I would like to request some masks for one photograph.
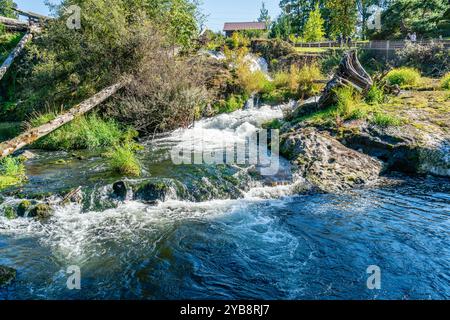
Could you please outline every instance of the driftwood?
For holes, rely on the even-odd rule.
[[[72,108],[67,112],[59,116],[53,120],[39,127],[30,129],[17,137],[13,139],[0,144],[0,159],[5,157],[26,146],[45,136],[79,116],[84,114],[103,102],[127,84],[128,80],[125,80],[104,89],[78,105]]]
[[[6,73],[7,71],[14,61],[15,58],[18,57],[24,48],[27,42],[31,40],[33,36],[31,32],[27,32],[21,40],[16,47],[9,55],[3,63],[1,67],[0,68],[0,81]]]
[[[35,13],[34,12],[21,10],[17,8],[13,8],[13,10],[19,14],[19,15],[28,17],[31,21],[37,22],[42,21],[52,20],[53,18],[43,15]]]
[[[5,28],[6,30],[11,31],[27,31],[29,28],[29,24],[26,22],[1,16],[0,17],[0,24],[2,24]]]
[[[337,98],[335,92],[335,90],[341,87],[351,87],[362,93],[366,92],[373,86],[373,82],[370,76],[361,65],[357,57],[357,51],[353,50],[346,53],[345,54],[336,73],[326,86],[318,103],[318,108],[321,109],[325,108],[335,103]]]

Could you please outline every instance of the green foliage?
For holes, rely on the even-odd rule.
[[[0,190],[15,185],[22,183],[26,179],[25,172],[25,168],[23,164],[19,159],[10,156],[0,160]]]
[[[240,109],[244,107],[245,104],[248,99],[248,95],[243,95],[231,94],[226,100],[222,100],[217,102],[214,106],[213,108],[218,112],[216,113],[230,113]]]
[[[324,21],[321,15],[319,5],[317,2],[315,9],[309,13],[309,17],[304,29],[303,36],[305,42],[315,42],[322,41],[324,37],[325,33],[324,28]]]
[[[281,129],[284,123],[279,119],[275,119],[263,124],[262,127],[264,129],[271,130],[269,129],[277,130]]]
[[[17,13],[13,10],[11,9],[16,8],[17,8],[17,4],[12,0],[0,0],[0,16],[3,16],[8,18],[12,18],[16,19],[17,17]]]
[[[260,11],[260,15],[258,19],[259,22],[265,22],[267,26],[269,25],[271,21],[271,17],[270,17],[268,9],[267,9],[264,1],[263,0]]]
[[[441,80],[441,88],[446,90],[450,90],[450,72],[445,75],[444,76]]]
[[[14,48],[15,48],[20,41],[23,36],[23,34],[18,32],[11,33],[7,32],[3,33],[0,32],[0,63],[4,63],[3,62]]]
[[[227,38],[226,42],[227,46],[231,49],[236,49],[240,48],[247,47],[250,45],[250,41],[249,39],[244,33],[240,32],[234,32],[230,38]]]
[[[26,127],[31,128],[35,128],[50,122],[51,121],[55,119],[58,115],[56,112],[52,112],[42,113],[36,113],[31,117],[29,121],[27,121]]]
[[[419,35],[427,37],[448,36],[449,32],[448,25],[449,17],[444,16],[450,7],[448,0],[396,0],[390,4],[386,11],[383,12],[382,17],[383,24],[381,32],[375,34],[374,37],[381,39],[404,39],[408,33],[416,32]]]
[[[136,146],[131,142],[126,142],[122,145],[117,145],[111,148],[106,154],[108,160],[109,166],[112,171],[122,175],[135,177],[140,176],[141,172],[141,166],[135,154]]]
[[[67,124],[39,140],[35,143],[35,147],[47,150],[68,150],[93,149],[111,146],[117,144],[127,136],[127,132],[122,130],[121,129],[118,123],[113,120],[103,120],[94,114],[86,117],[80,117]],[[46,119],[46,116],[41,116],[36,119]],[[30,120],[30,123],[38,123],[37,120]]]
[[[374,124],[382,127],[397,126],[401,126],[403,123],[402,119],[399,118],[395,116],[380,112],[376,112],[372,118],[371,117],[370,122]]]
[[[374,84],[367,93],[366,97],[365,99],[368,104],[373,105],[382,103],[385,99],[385,95],[383,89],[381,88],[376,84]]]
[[[386,78],[391,85],[398,85],[402,87],[408,86],[412,86],[416,85],[420,82],[421,78],[421,76],[420,72],[416,69],[411,68],[407,67],[401,67],[403,68],[394,69],[387,74]]]
[[[337,96],[337,110],[340,117],[346,120],[355,119],[361,119],[365,117],[366,113],[363,108],[361,101],[361,97],[353,88],[349,87],[343,87],[336,90],[335,92]]]
[[[325,4],[326,8],[329,10],[330,14],[329,22],[331,27],[331,35],[335,37],[339,36],[341,34],[345,37],[351,36],[355,32],[357,20],[357,9],[355,0],[335,0],[331,1],[327,1]]]

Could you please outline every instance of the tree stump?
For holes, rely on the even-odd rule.
[[[324,109],[337,102],[337,97],[335,93],[336,89],[344,87],[353,87],[355,90],[364,94],[366,92],[373,86],[373,82],[369,74],[364,69],[358,60],[356,50],[353,50],[346,53],[340,63],[338,70],[332,79],[327,84],[318,102],[318,109]]]

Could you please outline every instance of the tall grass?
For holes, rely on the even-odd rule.
[[[88,116],[80,117],[67,124],[36,142],[35,147],[47,150],[67,150],[95,149],[115,145],[121,141],[126,133],[115,120],[105,120],[94,114]],[[42,124],[42,122],[52,118],[51,114],[38,116],[28,122],[32,124]]]
[[[402,87],[414,86],[418,84],[419,84],[420,80],[421,80],[421,76],[420,72],[416,69],[407,67],[404,67],[400,68],[394,69],[389,72],[386,77],[388,81],[391,85],[398,85]]]
[[[127,142],[122,145],[117,145],[112,148],[108,151],[106,155],[108,159],[109,166],[112,171],[126,176],[139,176],[141,173],[141,166],[135,154],[135,146],[132,142]]]

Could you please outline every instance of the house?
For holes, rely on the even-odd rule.
[[[233,22],[231,23],[225,23],[223,31],[224,31],[227,37],[231,37],[234,32],[245,31],[259,30],[263,31],[267,30],[267,26],[265,22]]]

